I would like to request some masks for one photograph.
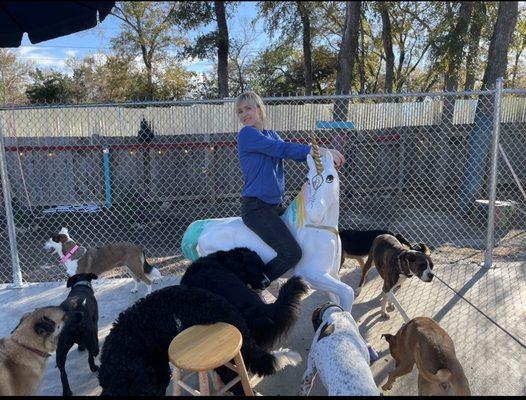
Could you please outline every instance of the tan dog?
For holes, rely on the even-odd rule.
[[[61,258],[60,262],[65,265],[68,275],[71,276],[82,273],[92,273],[98,276],[105,272],[117,267],[127,267],[135,281],[135,285],[131,292],[134,293],[138,291],[138,283],[141,281],[146,284],[148,293],[151,293],[151,284],[154,280],[162,278],[160,272],[147,262],[142,248],[132,243],[125,242],[113,243],[101,246],[86,248],[77,244],[70,236],[67,229],[63,227],[58,233],[52,235],[45,244],[44,248],[51,252],[57,253]]]
[[[389,374],[387,383],[382,386],[382,390],[390,390],[393,384],[397,378],[411,372],[415,363],[419,371],[418,382],[418,395],[425,395],[471,395],[469,385],[461,365],[456,356],[454,345],[452,340],[445,330],[440,327],[434,320],[426,317],[417,317],[404,324],[395,335],[387,334],[382,335],[388,342],[391,355],[395,360],[396,369]]]
[[[18,325],[11,333],[10,337],[0,339],[0,396],[23,396],[32,395],[36,392],[47,364],[50,354],[56,350],[59,336],[67,316],[64,311],[58,307],[46,307],[37,309],[23,315]]]

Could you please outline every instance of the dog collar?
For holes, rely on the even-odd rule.
[[[327,309],[331,308],[333,307],[338,308],[342,311],[345,311],[341,306],[335,303],[329,302],[322,306],[320,311],[320,315],[323,315]]]
[[[409,272],[404,271],[402,264],[402,261],[400,256],[398,257],[399,265],[399,273],[403,274],[407,277],[409,278],[413,276],[412,272],[411,274],[409,267],[408,270]]]
[[[86,286],[90,288],[92,288],[91,282],[85,281],[81,281],[76,283],[72,286],[72,289],[77,286],[82,286],[80,285]]]
[[[69,260],[73,255],[79,248],[80,248],[76,243],[71,250],[65,255],[61,258],[60,263],[65,264],[65,262]]]
[[[44,358],[47,358],[51,356],[51,354],[49,353],[43,352],[39,350],[28,346],[21,343],[14,339],[12,339],[14,343]]]

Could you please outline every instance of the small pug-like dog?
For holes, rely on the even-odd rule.
[[[23,315],[17,327],[11,332],[11,336],[0,339],[0,396],[29,396],[35,394],[47,365],[47,361],[52,352],[56,351],[59,337],[67,317],[65,312],[59,307],[50,306],[36,309]]]

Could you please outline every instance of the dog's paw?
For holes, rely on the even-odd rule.
[[[395,310],[395,306],[393,304],[389,304],[386,308],[387,311],[390,312],[391,312]]]
[[[382,390],[386,391],[391,390],[392,386],[392,384],[388,383],[387,383],[382,386]]]
[[[67,389],[63,390],[63,397],[69,397],[73,396],[73,394],[71,390],[70,389]]]
[[[391,319],[390,318],[390,315],[387,313],[382,313],[382,317],[387,320]]]
[[[284,368],[289,365],[295,366],[301,363],[302,359],[300,354],[295,351],[285,348],[279,348],[281,349],[272,352],[276,359],[277,365],[277,370],[280,370]]]

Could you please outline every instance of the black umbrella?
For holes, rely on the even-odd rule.
[[[0,1],[0,48],[20,46],[24,32],[28,33],[29,39],[33,44],[52,39],[95,27],[97,23],[97,11],[100,23],[104,20],[115,4],[115,1],[91,1],[87,2],[73,1]]]

